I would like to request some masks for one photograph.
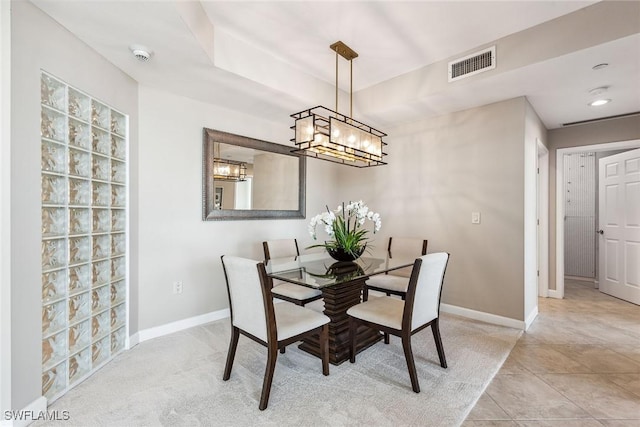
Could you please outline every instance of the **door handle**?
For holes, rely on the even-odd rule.
[[[596,234],[597,233],[601,235],[605,234],[604,233],[604,232],[601,228],[600,230],[596,230]]]

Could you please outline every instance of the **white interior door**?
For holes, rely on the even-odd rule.
[[[630,151],[600,159],[599,164],[599,209],[600,215],[599,224],[600,242],[599,271],[600,291],[636,304],[640,304],[640,148]]]

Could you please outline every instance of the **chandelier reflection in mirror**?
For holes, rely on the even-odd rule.
[[[220,143],[216,143],[216,148],[213,160],[213,176],[214,180],[229,181],[233,181],[237,182],[242,181],[246,181],[246,173],[247,167],[246,163],[238,161],[223,159],[220,156]]]
[[[367,167],[387,164],[383,160],[384,153],[383,148],[386,144],[382,139],[386,134],[352,118],[352,107],[353,59],[359,55],[342,42],[338,41],[329,47],[336,52],[336,104],[335,111],[322,106],[314,107],[291,115],[295,120],[294,131],[296,136],[291,140],[298,147],[291,152],[357,167]],[[338,54],[350,62],[351,81],[350,94],[350,112],[349,117],[338,112]]]

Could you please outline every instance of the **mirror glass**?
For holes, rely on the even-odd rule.
[[[304,157],[291,153],[289,147],[265,141],[205,128],[204,133],[203,166],[203,220],[285,218],[304,218],[306,162]]]

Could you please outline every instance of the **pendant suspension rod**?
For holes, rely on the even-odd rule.
[[[339,70],[338,61],[339,61],[338,54],[338,50],[336,49],[335,61],[336,67],[336,74],[335,93],[335,99],[336,97],[335,106],[335,111],[338,112],[338,99],[339,95],[338,84],[338,68]]]
[[[353,101],[352,103],[353,97],[353,64],[352,60],[349,60],[350,66],[350,116],[348,117],[352,118],[353,116]]]

